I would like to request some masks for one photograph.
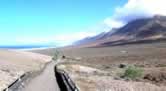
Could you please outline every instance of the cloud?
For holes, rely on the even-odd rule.
[[[75,32],[77,33],[68,34],[56,35],[54,38],[56,43],[60,46],[68,45],[78,40],[80,40],[86,37],[88,37],[96,35],[96,33],[94,32]]]
[[[87,32],[79,32],[64,34],[60,34],[47,37],[34,37],[36,38],[23,37],[19,38],[21,37],[15,38],[15,41],[13,41],[17,44],[26,45],[32,45],[30,44],[36,45],[34,44],[39,45],[45,45],[58,46],[62,46],[69,45],[74,42],[82,39],[86,37],[88,37],[93,36],[97,34],[97,32],[91,32],[85,31]]]
[[[116,8],[114,14],[110,17],[106,18],[104,21],[104,23],[113,28],[116,28],[121,27],[127,23],[133,20],[141,18],[151,17],[158,14],[161,15],[166,15],[166,9],[165,0],[128,0],[128,2],[122,6]]]
[[[32,45],[32,44],[34,45],[37,44],[35,45],[46,44],[44,45],[49,44],[54,42],[54,41],[53,37],[35,37],[31,38],[27,37],[20,37],[22,38],[19,37],[14,39],[15,40],[14,43],[22,45]]]
[[[28,43],[39,43],[56,42],[54,43],[63,46],[61,45],[66,45],[70,44],[75,41],[82,39],[89,36],[93,36],[97,34],[102,31],[109,31],[111,27],[112,28],[117,28],[121,27],[127,23],[133,20],[141,18],[150,17],[151,17],[157,14],[162,15],[166,15],[166,9],[165,0],[128,0],[124,5],[117,7],[116,8],[113,15],[112,16],[107,18],[104,20],[104,24],[99,24],[88,29],[84,29],[87,31],[82,32],[78,32],[70,34],[64,34],[56,35],[46,38],[38,38],[34,39],[24,38],[18,39],[20,43],[27,43],[28,40]],[[106,26],[107,25],[109,26]]]

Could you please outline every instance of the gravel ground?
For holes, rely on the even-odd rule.
[[[165,91],[166,89],[166,87],[164,86],[159,86],[149,83],[144,82],[126,81],[121,79],[115,80],[110,74],[105,71],[100,70],[98,69],[85,66],[77,64],[70,64],[64,63],[60,65],[59,65],[58,69],[62,69],[65,70],[76,84],[80,90],[81,91]]]
[[[39,54],[32,53],[28,52],[25,52],[13,50],[0,49],[0,91],[1,91],[7,87],[17,79],[23,74],[27,72],[31,72],[39,70],[43,68],[45,64],[51,60],[51,57]]]
[[[27,85],[26,83],[26,86],[20,91],[60,91],[59,88],[58,84],[57,84],[55,75],[54,70],[54,66],[58,63],[54,62],[50,62],[52,63],[49,63],[43,71],[43,72],[39,74],[39,75],[32,79],[31,80]]]
[[[165,91],[166,83],[166,54],[166,43],[164,42],[158,42],[160,43],[139,44],[135,45],[113,46],[108,47],[88,48],[76,48],[72,47],[68,48],[60,48],[61,51],[66,57],[71,59],[62,64],[67,65],[65,64],[75,65],[77,68],[74,68],[69,66],[70,71],[68,71],[68,72],[75,81],[83,90],[84,91],[109,91],[108,87],[112,89],[110,91]],[[128,66],[134,66],[138,67],[144,71],[143,75],[140,79],[131,81],[124,79],[119,78],[120,73],[126,69],[123,69],[119,68],[120,64],[124,64]],[[78,68],[78,65],[85,66],[101,70],[102,71],[106,71],[111,74],[104,75],[106,74],[99,74],[87,75],[89,74],[87,70],[89,70],[89,69],[82,71],[77,70],[75,73],[71,73]],[[48,55],[53,55],[55,49],[45,49],[43,50],[36,50],[32,51],[35,52]],[[77,60],[71,62],[72,58],[76,59]],[[101,87],[102,90],[100,90]]]

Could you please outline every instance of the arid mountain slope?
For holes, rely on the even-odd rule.
[[[161,35],[161,36],[165,36],[166,32],[166,17],[164,16],[155,16],[152,18],[140,19],[129,22],[127,25],[119,29],[119,30],[112,34],[112,38],[114,36],[124,36],[125,38],[127,37],[136,38],[140,38],[140,39],[145,38]]]
[[[108,44],[110,45],[114,45],[123,43],[128,42],[133,42],[145,40],[152,40],[161,39],[165,38],[166,34],[166,16],[161,16],[157,15],[151,18],[147,18],[134,20],[130,22],[129,23],[113,32],[102,33],[96,36],[89,38],[84,39],[75,43],[77,44],[78,43],[85,46],[99,46]]]

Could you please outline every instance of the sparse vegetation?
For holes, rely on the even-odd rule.
[[[123,77],[128,78],[133,80],[139,78],[143,75],[143,70],[137,67],[131,66],[129,66],[125,71]]]
[[[53,56],[52,60],[57,60],[60,54],[61,53],[57,50],[55,50],[55,52]]]
[[[118,81],[123,81],[127,83],[131,83],[127,80],[132,80],[131,85],[134,85],[135,82],[139,81],[139,83],[142,82],[143,89],[145,87],[147,87],[154,90],[152,91],[156,91],[157,90],[152,87],[154,86],[144,86],[144,83],[151,84],[155,85],[160,88],[159,85],[162,86],[166,86],[166,82],[165,78],[166,68],[165,70],[166,60],[165,62],[166,56],[166,46],[165,48],[166,42],[160,42],[162,43],[142,44],[138,46],[139,45],[134,45],[118,46],[110,47],[90,48],[68,48],[60,49],[64,54],[67,58],[81,58],[80,61],[75,60],[71,59],[63,60],[63,64],[77,64],[84,65],[102,70],[109,73],[109,75],[105,74],[101,77],[102,81],[104,80],[103,76],[106,77],[106,82],[112,86],[109,81],[107,81],[108,78]],[[128,71],[126,70],[130,67],[128,66],[134,66],[134,67],[130,69],[140,69],[144,70],[141,72],[142,76],[137,76],[133,78],[134,80],[130,79],[132,78],[127,77]],[[49,49],[44,52],[51,56],[54,51],[55,54],[55,49]],[[128,52],[127,54],[119,53],[122,49]],[[100,76],[96,76],[95,73],[93,77],[92,75],[92,79],[95,80],[94,77],[100,78]],[[96,83],[102,84],[101,80],[97,82]],[[82,75],[83,74],[81,74],[77,76],[79,76],[81,79]],[[93,84],[88,84],[88,86],[91,85],[95,85]],[[41,52],[39,53],[45,53],[40,50]],[[139,87],[141,89],[140,85],[138,85]],[[87,79],[87,77],[84,78]],[[139,70],[138,73],[139,75]],[[133,89],[136,90],[138,89]],[[151,91],[153,90],[148,90]]]
[[[56,61],[57,59],[61,58],[65,58],[66,56],[62,53],[63,52],[57,49],[55,49],[54,56],[53,54],[52,60]]]
[[[166,64],[159,64],[155,67],[166,67]]]

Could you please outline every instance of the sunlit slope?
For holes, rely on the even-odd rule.
[[[27,72],[39,70],[43,67],[45,63],[49,62],[51,59],[51,57],[49,56],[27,52],[18,51],[12,50],[13,51],[9,50],[0,49],[0,91],[1,91],[8,86],[20,76],[25,73]]]

